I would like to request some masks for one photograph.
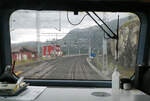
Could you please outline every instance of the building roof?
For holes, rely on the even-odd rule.
[[[12,53],[17,53],[23,51],[29,52],[36,53],[36,49],[27,47],[15,47],[13,48],[12,49]]]

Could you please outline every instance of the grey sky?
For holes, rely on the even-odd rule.
[[[60,33],[57,38],[59,39],[64,37],[66,33],[67,33],[71,30],[77,28],[84,28],[96,25],[94,21],[88,16],[87,15],[81,24],[77,26],[73,26],[68,22],[67,17],[67,12],[61,11],[62,12],[56,11],[41,11],[37,14],[39,14],[39,20],[38,18],[40,33],[51,33],[51,35],[49,36],[41,36],[40,39],[42,41],[51,40],[56,37],[54,34],[55,33]],[[36,41],[36,11],[30,10],[18,10],[11,15],[10,20],[10,21],[11,39],[12,43],[24,42],[29,41]],[[69,17],[73,24],[74,23],[78,23],[82,18],[85,14],[84,12],[79,12],[79,15],[75,15],[71,12],[69,12]],[[116,13],[112,13],[108,12],[110,13],[106,13],[106,17],[109,21],[117,18],[117,14]],[[59,29],[59,20],[60,16],[58,15],[61,15],[61,31],[55,30],[58,29]],[[119,13],[120,17],[124,17],[130,15],[127,13]],[[101,12],[97,12],[98,15],[102,18],[103,18],[103,13]]]

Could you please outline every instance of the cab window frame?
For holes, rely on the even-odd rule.
[[[0,11],[0,13],[3,15],[0,15],[0,27],[1,27],[0,31],[5,34],[0,34],[1,37],[2,35],[0,42],[0,46],[3,48],[1,49],[0,50],[2,51],[1,55],[0,70],[1,76],[7,64],[8,65],[12,65],[11,52],[10,36],[9,27],[9,19],[10,15],[16,10],[2,10],[4,11]],[[31,84],[32,85],[36,85],[41,86],[39,85],[54,86],[70,86],[87,87],[106,87],[110,88],[111,86],[111,80],[94,81],[90,81],[70,80],[24,80],[27,82]],[[145,47],[147,47],[146,40],[147,42],[147,34],[148,28],[147,17],[146,19],[147,14],[141,12],[137,12],[133,11],[132,13],[136,14],[139,17],[141,24],[139,36],[139,40],[137,56],[136,65],[140,64],[147,61],[147,59],[145,55],[147,52],[146,50],[145,52]],[[134,79],[138,78],[136,74]],[[137,72],[137,70],[134,71]],[[15,78],[18,79],[18,77]],[[33,9],[36,10],[38,9]],[[119,9],[118,11],[120,11]],[[144,47],[143,45],[144,43]]]

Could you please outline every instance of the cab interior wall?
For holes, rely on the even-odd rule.
[[[149,44],[148,46],[149,40],[148,42],[150,30],[149,28],[150,18],[150,13],[146,13],[150,11],[148,4],[144,3],[140,3],[139,2],[135,3],[127,2],[121,3],[123,2],[115,2],[109,1],[105,2],[97,1],[75,1],[75,0],[72,2],[69,1],[65,2],[59,2],[58,0],[54,1],[56,2],[47,0],[44,3],[42,0],[34,1],[36,0],[28,1],[24,0],[20,1],[21,0],[16,0],[12,1],[6,0],[4,3],[4,1],[1,3],[0,8],[4,10],[0,10],[0,53],[0,74],[2,74],[6,65],[11,65],[11,55],[10,42],[9,23],[9,18],[12,12],[19,9],[23,9],[42,10],[59,10],[84,11],[89,11],[87,10],[94,11],[92,10],[99,11],[110,11],[115,12],[113,11],[121,12],[125,11],[126,12],[130,11],[131,12],[142,12],[148,18],[147,23],[141,23],[141,33],[139,34],[143,34],[146,33],[145,40],[145,42],[141,41],[142,42],[138,44],[144,45],[144,49],[140,49],[140,46],[139,49],[137,61],[137,65],[136,72],[138,72],[137,67],[138,69],[138,62],[140,63],[144,63],[146,67],[147,66],[148,60],[148,52]],[[148,92],[150,91],[150,89],[146,90],[145,89],[149,88],[148,84],[150,84],[150,74],[149,70],[142,74],[142,82],[141,87],[137,86],[142,90]],[[134,77],[139,80],[139,74],[136,74],[138,75]],[[144,17],[140,16],[140,20]],[[141,4],[144,6],[142,7],[140,7]],[[136,14],[140,15],[140,13],[138,13]],[[142,60],[139,59],[142,58]],[[139,82],[140,81],[136,82],[139,83]],[[144,33],[142,32],[145,31]],[[90,2],[90,6],[89,4]]]
[[[10,15],[12,12],[8,10],[0,10],[0,33],[1,31],[0,38],[0,48],[1,46],[0,51],[0,60],[1,60],[0,64],[1,62],[0,67],[0,73],[1,75],[4,71],[5,66],[7,65],[11,65],[11,54],[10,39],[9,24],[9,19]]]
[[[150,13],[149,13],[146,15],[147,19],[147,27],[144,28],[147,28],[147,33],[146,31],[147,35],[146,33],[145,45],[144,43],[145,47],[144,49],[145,51],[144,52],[142,65],[138,66],[137,67],[136,69],[139,73],[138,80],[139,78],[138,88],[147,93],[148,94],[150,94],[150,86],[149,88],[150,80],[150,70],[149,65],[150,57],[149,59],[150,51],[150,45],[149,47],[150,39],[149,41],[150,35],[149,25],[150,21]],[[140,56],[140,53],[139,54]]]

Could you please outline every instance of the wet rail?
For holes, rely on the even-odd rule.
[[[86,60],[87,56],[74,56],[70,57],[60,57],[56,59],[52,60],[41,61],[40,63],[35,64],[31,65],[33,64],[27,66],[17,67],[15,71],[24,71],[18,76],[24,76],[25,78],[42,79],[60,79],[77,80],[100,80],[102,79],[88,64]]]

